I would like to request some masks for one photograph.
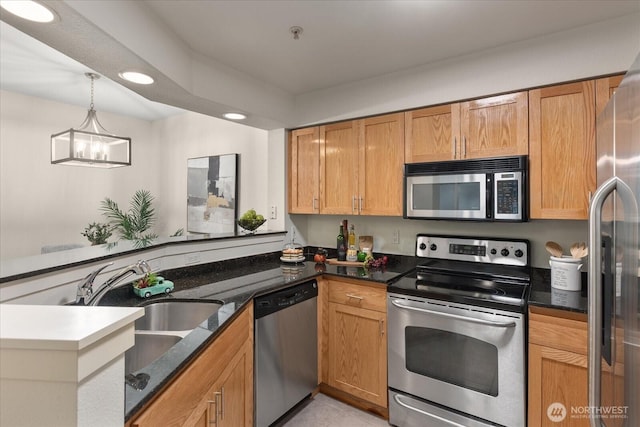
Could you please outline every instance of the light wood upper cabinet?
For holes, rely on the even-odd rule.
[[[359,133],[359,174],[358,178],[359,190],[357,197],[358,213],[364,215],[402,216],[404,149],[404,113],[397,113],[360,120]]]
[[[461,129],[462,141],[460,158],[467,159],[506,156],[524,155],[528,154],[529,145],[528,126],[528,92],[519,92],[480,99],[461,103],[460,109],[461,115]]]
[[[530,135],[530,217],[536,219],[587,219],[589,199],[596,186],[595,145],[595,81],[585,81],[537,89],[529,91]]]
[[[406,129],[405,154],[406,162],[410,163],[522,155],[528,154],[529,141],[528,130],[528,92],[518,92],[464,102],[426,108],[405,113],[405,125]]]
[[[291,131],[289,150],[289,213],[345,214],[350,215],[402,215],[402,201],[404,154],[404,113],[397,113],[358,120],[348,121],[312,128]]]
[[[450,160],[456,158],[460,152],[460,103],[455,103],[405,112],[405,155],[406,163],[414,163]]]
[[[319,213],[319,178],[320,156],[319,127],[313,127],[291,131],[288,147],[288,208],[290,213]]]
[[[359,156],[358,143],[358,121],[348,121],[319,127],[321,145],[320,154],[320,212],[324,214],[353,214],[357,212],[355,198],[358,193]]]
[[[612,76],[596,80],[596,117],[603,111],[606,105],[621,82],[624,76],[622,74],[617,76]]]

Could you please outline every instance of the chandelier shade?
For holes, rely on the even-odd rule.
[[[93,104],[93,81],[100,76],[93,73],[85,73],[91,80],[91,104],[84,122],[77,129],[73,128],[51,135],[51,164],[94,167],[99,168],[111,168],[131,165],[131,138],[117,136],[108,132],[99,122]]]

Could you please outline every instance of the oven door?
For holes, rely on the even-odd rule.
[[[525,334],[523,314],[413,297],[390,293],[388,299],[388,369],[389,387],[437,404],[495,423],[511,427],[525,426],[526,369],[525,362]]]
[[[487,220],[487,174],[482,173],[468,174],[451,174],[406,176],[405,181],[405,218],[465,219]]]

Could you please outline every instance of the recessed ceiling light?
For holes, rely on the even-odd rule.
[[[242,120],[247,118],[247,116],[245,114],[232,112],[233,113],[227,113],[223,114],[223,117],[232,120]]]
[[[13,14],[21,18],[32,21],[42,23],[46,23],[54,21],[56,16],[51,9],[38,2],[29,0],[2,0],[0,3],[0,7]]]
[[[150,76],[139,72],[131,71],[126,71],[119,73],[120,77],[130,82],[138,84],[146,85],[154,83],[154,79]]]

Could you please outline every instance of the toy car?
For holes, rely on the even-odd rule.
[[[174,284],[172,281],[166,280],[161,276],[157,276],[154,284],[144,287],[139,287],[137,283],[133,287],[134,293],[140,297],[147,298],[153,295],[156,295],[164,293],[169,294],[174,288]]]

